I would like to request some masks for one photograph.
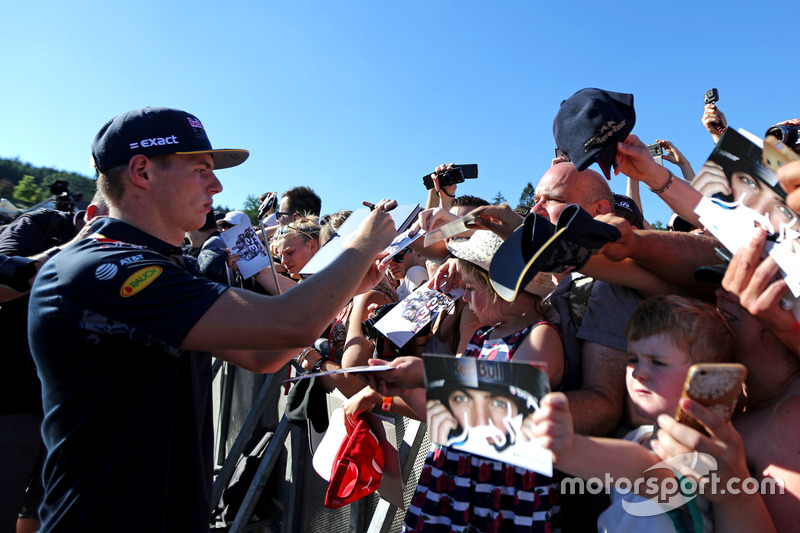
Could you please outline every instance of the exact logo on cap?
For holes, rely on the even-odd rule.
[[[176,145],[179,144],[177,137],[174,135],[167,137],[162,137],[146,139],[143,139],[139,142],[134,142],[129,145],[131,149],[136,149],[141,146],[143,148],[155,146],[160,146],[174,144]]]
[[[214,158],[214,170],[233,167],[244,162],[250,153],[245,150],[235,149],[213,149],[200,120],[184,111],[160,107],[146,107],[120,114],[109,121],[100,129],[92,143],[92,154],[95,167],[101,173],[115,166],[126,164],[136,155],[143,155],[147,157],[175,154],[209,154]]]

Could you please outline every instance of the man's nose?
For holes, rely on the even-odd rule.
[[[489,421],[489,416],[488,411],[485,405],[483,405],[483,402],[477,402],[474,404],[472,416],[472,422],[474,426],[481,426],[488,425]]]
[[[212,171],[211,176],[211,181],[209,184],[209,191],[213,194],[217,194],[219,193],[224,189],[221,183],[214,173]]]
[[[544,206],[544,200],[545,199],[541,198],[531,207],[530,211],[540,216],[549,216]]]

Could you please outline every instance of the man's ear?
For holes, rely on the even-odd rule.
[[[613,214],[613,210],[608,200],[602,199],[597,201],[592,205],[592,209],[589,213],[594,217],[604,214]]]
[[[142,155],[135,155],[130,160],[128,164],[128,173],[133,184],[139,187],[147,188],[149,185],[149,178],[146,171],[150,168],[151,161],[146,156]]]

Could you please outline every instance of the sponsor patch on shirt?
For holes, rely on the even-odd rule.
[[[136,255],[122,259],[119,263],[121,267],[122,266],[128,265],[132,263],[138,262],[143,260],[143,255],[139,254],[140,255]]]
[[[162,268],[157,266],[150,266],[137,271],[126,280],[120,290],[120,295],[124,298],[130,297],[136,294],[145,288],[157,278],[162,272]]]
[[[114,264],[110,263],[106,263],[97,267],[95,271],[95,275],[98,280],[104,281],[112,279],[116,275],[118,271],[118,267]]]

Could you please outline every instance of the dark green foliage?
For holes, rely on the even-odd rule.
[[[534,197],[535,193],[535,189],[531,182],[528,182],[521,194],[517,208],[518,207],[524,207],[528,208],[533,206],[535,202]]]
[[[15,184],[7,179],[0,179],[0,197],[5,198],[10,198],[13,196]]]
[[[248,195],[246,198],[241,210],[243,212],[248,216],[253,223],[257,223],[258,219],[258,209],[260,205],[260,202],[257,196],[253,195]]]
[[[45,199],[50,196],[49,186],[57,180],[65,181],[69,183],[70,192],[75,195],[82,194],[84,201],[90,201],[96,190],[96,184],[95,180],[80,174],[46,167],[39,167],[23,162],[17,159],[0,158],[0,193],[3,197],[29,205]],[[26,176],[32,177],[23,184],[23,188],[19,193],[15,190]]]
[[[49,191],[39,186],[36,182],[36,178],[30,175],[24,175],[14,189],[12,200],[21,205],[31,206],[48,198]]]
[[[497,206],[508,202],[500,190],[495,196],[492,201],[492,205],[493,205]]]

